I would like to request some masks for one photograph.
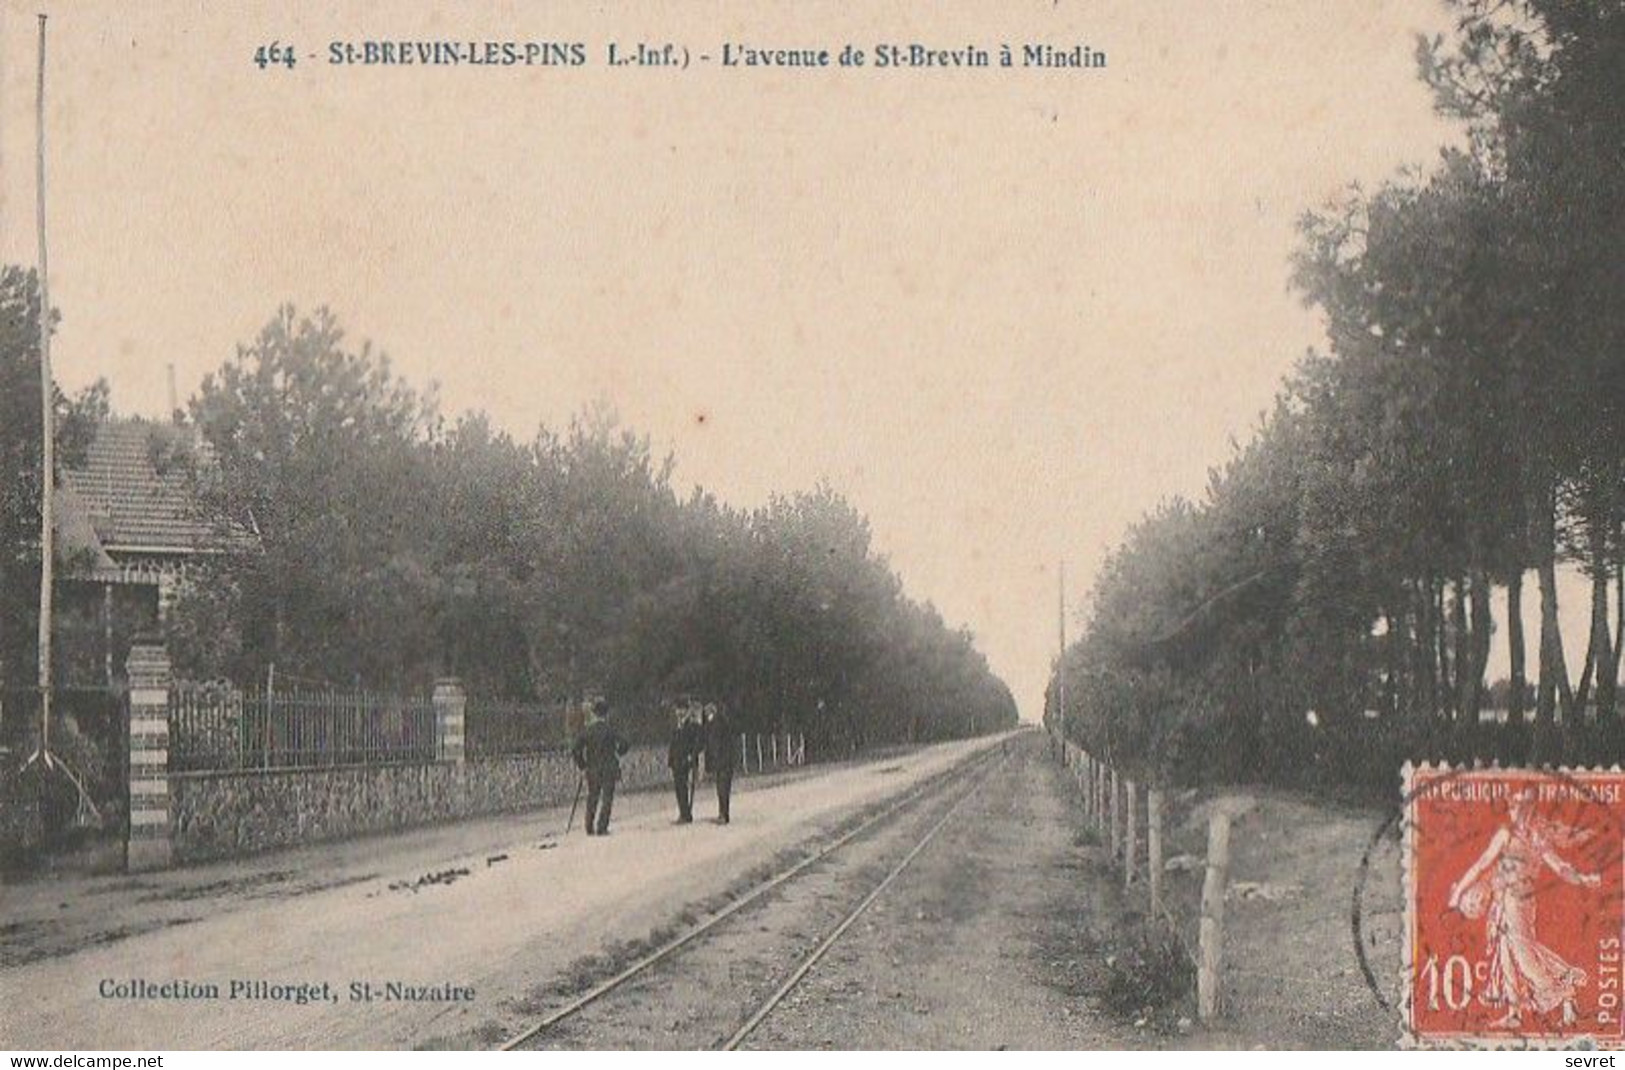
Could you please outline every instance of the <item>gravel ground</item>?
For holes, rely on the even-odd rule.
[[[751,1038],[748,1046],[768,1048],[997,1049],[1073,1049],[1160,1046],[1164,1041],[1100,1010],[1098,996],[1106,977],[1103,935],[1115,929],[1121,906],[1114,886],[1099,864],[1096,849],[1078,840],[1079,815],[1059,769],[1046,758],[1039,737],[1023,739],[1013,754]]]
[[[1195,949],[1208,821],[1213,806],[1222,804],[1237,816],[1233,819],[1219,1020],[1172,1042],[1199,1048],[1382,1049],[1395,1047],[1398,1037],[1397,1004],[1403,918],[1397,844],[1393,835],[1372,843],[1388,814],[1379,807],[1348,804],[1271,787],[1210,793],[1184,792],[1172,797],[1166,829],[1166,856],[1178,866],[1164,877],[1168,898],[1186,948]],[[1355,891],[1362,882],[1361,921],[1367,963],[1378,981],[1381,996],[1368,983],[1352,938]],[[1127,920],[1140,917],[1146,908],[1143,886],[1123,903]],[[1362,859],[1370,863],[1362,878]]]

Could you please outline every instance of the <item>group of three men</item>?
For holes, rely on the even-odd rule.
[[[718,824],[729,824],[731,787],[737,759],[727,714],[714,703],[700,704],[686,697],[678,703],[675,712],[676,721],[668,749],[668,760],[678,804],[678,823],[692,823],[693,794],[700,774],[700,761],[703,754],[705,772],[714,779],[718,802]],[[620,775],[620,758],[630,746],[611,722],[608,702],[600,696],[589,704],[588,720],[572,746],[572,759],[585,776],[587,800],[585,827],[589,835],[607,835],[616,785]]]

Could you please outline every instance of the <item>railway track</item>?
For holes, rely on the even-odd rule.
[[[574,1018],[593,1005],[642,978],[662,964],[699,945],[747,907],[756,904],[838,852],[862,840],[864,836],[910,814],[915,807],[940,796],[945,786],[953,784],[956,774],[974,773],[969,786],[960,792],[877,883],[805,954],[766,999],[759,1001],[733,1032],[715,1045],[729,1051],[742,1045],[837,943],[841,937],[928,846],[961,808],[982,786],[1002,762],[1003,748],[993,747],[928,780],[796,862],[764,880],[724,906],[603,981],[597,983],[535,1021],[501,1045],[501,1051],[524,1048],[546,1037],[549,1031]]]

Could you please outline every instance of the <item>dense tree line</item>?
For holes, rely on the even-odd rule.
[[[0,602],[7,608],[0,611],[0,687],[35,682],[37,615],[19,608],[38,604],[42,421],[39,355],[40,300],[36,273],[11,265],[0,266],[0,474]],[[73,466],[81,462],[97,421],[107,416],[108,386],[100,381],[70,398],[59,389],[53,389],[55,458],[59,466]]]
[[[698,489],[682,498],[672,486],[673,463],[601,409],[522,443],[476,414],[446,420],[433,398],[397,378],[381,354],[348,347],[334,317],[283,311],[204,383],[170,427],[153,426],[151,461],[192,481],[200,515],[214,523],[223,553],[194,560],[165,618],[166,639],[181,674],[260,687],[275,673],[281,689],[314,684],[421,693],[442,673],[461,676],[473,696],[557,709],[593,690],[607,694],[636,738],[663,738],[670,701],[682,691],[729,705],[742,731],[802,731],[814,754],[834,754],[871,744],[948,739],[1014,725],[1015,702],[964,629],[950,629],[932,607],[909,600],[887,562],[872,551],[867,521],[827,485],[743,512]],[[0,868],[18,847],[66,826],[80,800],[72,782],[21,762],[40,741],[36,681],[41,449],[38,285],[31,271],[0,267],[0,653]],[[51,743],[109,815],[119,810],[117,708],[82,690],[57,693]],[[57,473],[82,465],[98,423],[109,418],[109,387],[101,381],[72,397],[54,388]],[[58,539],[58,577],[92,562]],[[63,628],[56,629],[60,684]]]
[[[673,463],[600,408],[524,442],[496,429],[482,415],[443,418],[433,398],[404,384],[369,348],[350,349],[330,314],[303,317],[286,308],[247,346],[204,382],[185,413],[196,442],[168,459],[195,472],[206,511],[220,519],[234,551],[192,576],[170,615],[170,645],[185,672],[260,683],[274,664],[279,677],[402,690],[425,688],[437,674],[458,674],[474,694],[559,703],[602,690],[644,735],[664,730],[663,704],[685,690],[732,706],[744,730],[800,730],[821,749],[952,737],[1014,724],[1015,704],[964,630],[949,629],[932,608],[909,601],[886,561],[872,551],[867,521],[829,487],[780,498],[747,513],[698,490],[681,497],[672,484]]]
[[[909,600],[887,562],[872,551],[867,521],[827,485],[743,512],[698,489],[682,498],[672,484],[673,463],[601,408],[587,411],[562,432],[541,429],[530,441],[518,441],[476,413],[448,420],[432,397],[397,378],[383,355],[348,346],[334,316],[284,310],[201,385],[171,433],[153,437],[153,457],[160,466],[179,466],[196,484],[200,511],[218,524],[227,552],[193,567],[166,619],[168,641],[182,673],[260,686],[273,669],[287,685],[316,683],[403,691],[424,689],[440,674],[460,675],[473,694],[555,705],[604,691],[643,735],[664,730],[663,705],[684,690],[729,704],[745,730],[797,730],[825,752],[877,742],[942,739],[1014,724],[1015,704],[965,630],[949,628],[932,607]],[[31,686],[38,574],[39,468],[38,296],[32,274],[8,266],[0,276],[0,451],[10,475],[0,489],[0,584],[7,593],[0,638],[8,686]],[[58,465],[74,467],[108,406],[108,387],[101,383],[72,399],[58,393]]]
[[[1063,654],[1068,709],[1058,711],[1053,677],[1047,714],[1089,745],[1168,777],[1351,779],[1392,785],[1403,757],[1616,761],[1625,753],[1618,693],[1625,620],[1625,131],[1625,4],[1617,0],[1454,0],[1454,32],[1418,43],[1419,68],[1441,111],[1460,120],[1467,136],[1428,172],[1403,174],[1305,217],[1294,285],[1328,323],[1328,347],[1305,355],[1252,439],[1213,474],[1200,502],[1169,501],[1134,527],[1098,576],[1085,636]],[[1583,665],[1565,664],[1556,569],[1574,562],[1591,582],[1590,631]],[[1492,687],[1507,726],[1487,728],[1493,595],[1503,590],[1510,672]],[[1532,595],[1539,603],[1537,634],[1524,635],[1522,606]]]

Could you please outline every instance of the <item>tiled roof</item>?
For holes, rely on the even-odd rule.
[[[54,501],[54,513],[57,555],[68,562],[75,572],[89,571],[92,575],[117,570],[118,565],[108,555],[94,529],[90,508],[72,485],[64,484],[57,489]]]
[[[178,467],[161,471],[156,463],[155,448],[167,426],[140,419],[114,417],[100,424],[82,466],[62,470],[63,484],[77,493],[87,507],[91,524],[102,545],[110,552],[197,552],[216,548],[221,541],[198,509],[185,472]]]

